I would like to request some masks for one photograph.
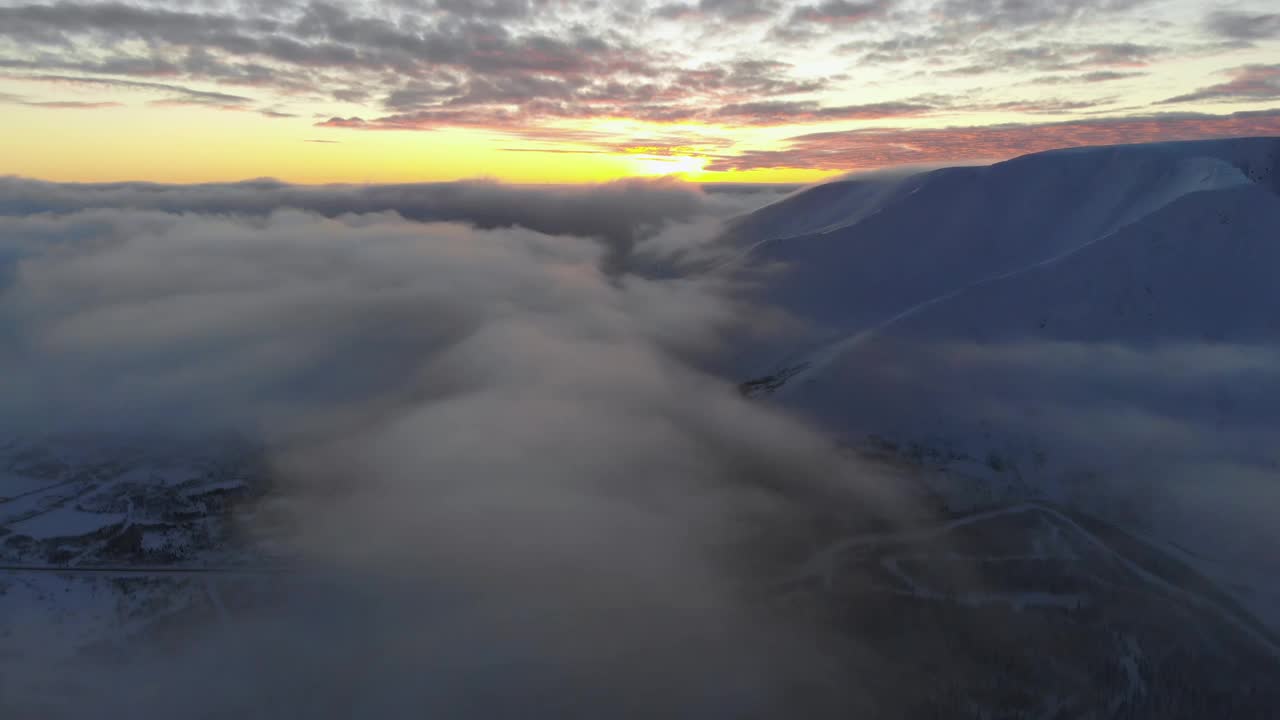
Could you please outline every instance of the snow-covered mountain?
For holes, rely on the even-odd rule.
[[[761,298],[812,325],[813,336],[824,339],[875,327],[914,307],[978,283],[1021,270],[1071,252],[1144,218],[1179,198],[1201,191],[1246,186],[1274,194],[1280,187],[1280,140],[1260,138],[1060,150],[1028,156],[990,166],[947,168],[906,177],[869,178],[815,187],[758,211],[739,222],[733,232],[738,241],[750,246],[753,264],[783,264],[787,270],[768,284]]]
[[[758,298],[791,314],[803,331],[745,352],[744,389],[806,413],[853,444],[874,446],[949,469],[950,487],[939,488],[957,510],[1033,497],[1083,508],[1189,549],[1204,569],[1235,585],[1253,609],[1280,623],[1277,559],[1259,549],[1277,540],[1271,519],[1280,514],[1280,284],[1280,139],[1261,138],[1053,151],[980,168],[957,168],[921,173],[876,194],[850,182],[814,188],[747,217],[737,229],[755,266],[773,265]],[[789,206],[814,218],[811,224],[797,216],[774,240],[758,236],[779,229]],[[842,206],[809,213],[821,198]]]

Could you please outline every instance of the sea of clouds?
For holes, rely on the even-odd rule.
[[[812,549],[814,516],[856,506],[861,517],[892,517],[895,501],[803,423],[741,397],[734,386],[703,371],[744,324],[769,325],[725,277],[685,269],[719,261],[722,221],[782,195],[784,188],[706,190],[672,181],[631,181],[580,188],[524,188],[486,182],[392,187],[297,187],[268,181],[209,186],[63,185],[8,178],[0,183],[0,420],[12,434],[119,433],[165,441],[232,432],[263,448],[272,469],[271,515],[287,518],[299,572],[282,601],[239,617],[234,632],[214,625],[177,650],[73,669],[26,664],[25,674],[73,673],[79,695],[70,708],[99,717],[766,717],[806,703],[845,708],[855,697],[846,680],[796,698],[796,690],[835,668],[803,638],[812,629],[764,612],[755,600],[776,559]]]

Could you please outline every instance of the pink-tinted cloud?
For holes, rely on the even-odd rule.
[[[714,171],[743,170],[770,168],[806,168],[828,170],[853,170],[912,164],[999,160],[1029,153],[1064,147],[1216,138],[1238,136],[1280,136],[1280,110],[1219,116],[1207,115],[1173,115],[1083,120],[1042,124],[1021,124],[933,129],[876,129],[808,134],[792,138],[786,149],[753,151],[715,159],[706,169]]]
[[[918,116],[951,107],[949,98],[919,99],[851,105],[827,106],[815,101],[771,100],[749,100],[750,95],[731,88],[723,92],[710,90],[711,95],[725,101],[696,103],[684,101],[691,91],[685,90],[674,96],[653,96],[653,102],[626,101],[626,89],[617,89],[618,98],[605,91],[585,100],[530,99],[518,106],[458,102],[438,103],[415,110],[373,118],[356,117],[331,117],[315,124],[321,127],[370,130],[434,130],[447,127],[476,128],[511,134],[538,133],[541,125],[550,120],[584,120],[621,117],[660,123],[698,123],[737,126],[779,126],[847,120],[876,120]]]
[[[1235,101],[1262,100],[1280,98],[1280,64],[1274,65],[1249,65],[1231,69],[1227,73],[1231,79],[1225,82],[1199,89],[1191,93],[1169,98],[1160,102],[1164,104],[1204,101]]]

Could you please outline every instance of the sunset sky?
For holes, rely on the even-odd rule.
[[[694,181],[803,182],[843,172],[897,165],[985,161],[1060,146],[1240,135],[1280,135],[1280,10],[1273,0],[611,0],[390,0],[334,4],[304,0],[206,0],[18,3],[0,0],[0,174],[68,181],[200,182],[272,177],[291,182],[403,182],[485,177],[520,183],[596,181],[628,176],[676,174]]]

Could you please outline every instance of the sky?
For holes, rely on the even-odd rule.
[[[487,178],[516,183],[575,183],[672,174],[691,181],[808,182],[842,173],[894,166],[985,162],[1056,147],[1246,135],[1280,135],[1280,12],[1271,0],[389,0],[333,4],[308,0],[203,0],[29,3],[0,1],[0,174],[60,181],[216,182],[268,177],[296,183],[385,183]]]

